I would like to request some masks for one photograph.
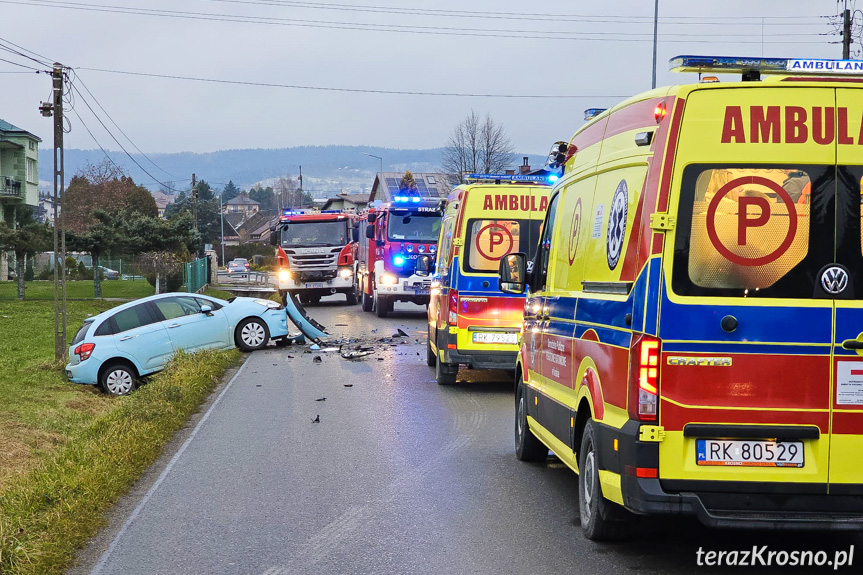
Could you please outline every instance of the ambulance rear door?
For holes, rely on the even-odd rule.
[[[860,455],[863,451],[863,233],[861,233],[863,164],[860,147],[863,142],[863,90],[856,88],[841,88],[837,91],[836,132],[837,162],[836,170],[837,192],[836,260],[834,264],[823,270],[819,278],[820,288],[835,298],[835,322],[833,355],[834,381],[831,395],[832,407],[829,489],[831,494],[863,495],[863,475],[860,464]]]
[[[659,321],[660,355],[659,420],[666,433],[659,447],[659,477],[666,491],[735,492],[775,492],[780,482],[784,493],[826,494],[830,455],[830,422],[832,406],[834,302],[818,288],[824,269],[836,263],[837,213],[835,89],[827,87],[740,85],[695,89],[687,94],[674,163],[669,210],[676,218],[673,234],[667,234]],[[856,209],[859,242],[859,190]]]

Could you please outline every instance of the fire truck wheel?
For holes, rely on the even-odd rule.
[[[515,436],[516,456],[520,461],[533,462],[538,462],[545,461],[548,457],[548,448],[529,430],[527,419],[527,400],[525,396],[523,383],[519,383],[517,388],[516,399]]]
[[[358,302],[357,292],[354,290],[352,290],[346,293],[346,300],[348,305],[356,305]]]
[[[392,308],[392,304],[388,297],[379,295],[376,300],[375,304],[376,312],[377,317],[385,318]]]
[[[443,363],[436,355],[435,362],[436,371],[435,369],[436,380],[439,385],[454,385],[456,382],[459,364],[453,364]]]
[[[436,367],[436,362],[437,357],[432,348],[430,342],[430,336],[427,340],[427,365],[430,367]]]
[[[362,292],[362,310],[365,312],[370,312],[373,310],[374,298],[369,294]]]
[[[599,465],[593,420],[589,418],[584,429],[579,455],[579,500],[580,522],[585,535],[588,539],[597,541],[606,540],[616,540],[624,538],[628,533],[632,518],[624,508],[604,498],[602,494],[599,476]]]
[[[240,322],[235,331],[235,341],[237,346],[243,351],[249,352],[258,350],[264,348],[269,341],[270,335],[266,323],[258,317],[250,317]]]

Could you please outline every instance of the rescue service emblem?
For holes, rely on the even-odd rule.
[[[841,266],[831,266],[824,270],[821,276],[821,285],[825,292],[832,295],[837,295],[842,293],[848,286],[848,273]]]
[[[616,189],[609,212],[609,217],[607,231],[607,260],[609,269],[614,270],[619,262],[625,237],[627,221],[628,195],[627,185],[625,180],[621,180]]]

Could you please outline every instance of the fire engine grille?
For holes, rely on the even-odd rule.
[[[342,248],[337,247],[332,249],[330,253],[310,254],[295,254],[290,250],[286,250],[290,269],[300,272],[305,271],[318,271],[331,270],[335,271],[337,267],[337,258]]]

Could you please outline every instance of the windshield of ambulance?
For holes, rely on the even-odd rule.
[[[863,297],[863,239],[861,235],[861,179],[863,167],[823,165],[700,165],[686,166],[681,183],[671,289],[678,295],[793,298],[811,298],[820,292],[816,287],[824,267],[837,263],[849,268],[857,297]]]
[[[348,235],[347,220],[332,220],[330,221],[308,221],[292,222],[282,227],[281,236],[281,246],[294,248],[322,246],[346,246]]]
[[[497,273],[500,259],[507,254],[521,252],[527,254],[528,260],[532,260],[535,254],[542,224],[542,220],[512,219],[502,219],[498,220],[484,219],[468,219],[465,242],[465,256],[463,262],[465,271],[477,273]]]
[[[420,243],[437,243],[441,222],[441,215],[439,211],[423,212],[417,212],[405,210],[394,210],[389,213],[387,229],[388,239],[392,241],[402,241]]]

